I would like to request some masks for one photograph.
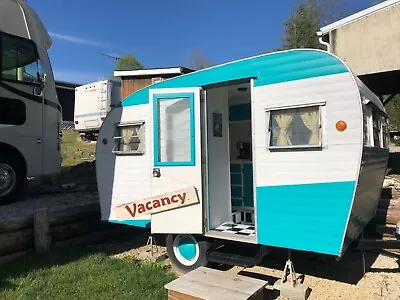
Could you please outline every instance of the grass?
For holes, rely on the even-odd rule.
[[[74,250],[55,252],[48,255],[41,255],[33,254],[17,260],[0,268],[0,299],[123,299],[167,299],[167,294],[164,285],[177,277],[171,272],[166,270],[162,264],[139,263],[131,258],[123,259],[113,259],[102,253],[92,253],[82,250]]]
[[[95,145],[88,142],[83,142],[80,138],[79,133],[75,132],[63,132],[61,149],[62,153],[63,162],[62,163],[62,167],[70,167],[85,162],[90,161],[94,159],[95,151]]]

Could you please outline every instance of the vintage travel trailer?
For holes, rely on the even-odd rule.
[[[100,130],[97,146],[97,178],[103,220],[135,226],[151,228],[152,233],[167,234],[168,253],[174,266],[186,272],[210,261],[243,265],[250,265],[264,255],[269,246],[325,254],[340,258],[350,243],[357,240],[365,225],[374,217],[380,195],[388,158],[388,140],[387,117],[382,103],[349,69],[342,60],[324,51],[309,49],[298,49],[267,54],[236,61],[176,77],[144,88],[130,95],[109,113]],[[251,260],[222,249],[231,242],[247,244],[257,250]]]

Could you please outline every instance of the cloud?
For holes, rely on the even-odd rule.
[[[82,38],[70,35],[61,34],[53,32],[49,32],[50,36],[53,38],[62,40],[67,41],[73,43],[91,46],[103,48],[108,48],[109,46],[108,44],[101,42],[84,38]]]
[[[85,72],[74,70],[55,69],[54,74],[55,80],[70,82],[78,84],[84,84],[98,81],[106,79],[113,74],[108,75],[100,73],[92,72]]]

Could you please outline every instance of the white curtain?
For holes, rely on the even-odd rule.
[[[303,121],[307,128],[311,131],[311,135],[309,140],[309,144],[311,145],[315,145],[319,143],[319,128],[318,119],[319,115],[318,110],[316,111],[310,111],[302,112],[300,115]]]
[[[288,134],[288,128],[293,119],[293,114],[285,113],[281,113],[283,114],[279,114],[275,115],[275,119],[279,127],[278,135],[277,140],[277,146],[287,146],[292,144],[290,138]]]
[[[132,137],[134,133],[135,128],[133,127],[123,127],[121,128],[122,134],[122,150],[123,152],[127,152],[130,151],[130,147],[129,146],[131,142]]]

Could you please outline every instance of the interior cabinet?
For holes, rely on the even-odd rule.
[[[253,187],[253,178],[252,161],[234,161],[230,163],[231,185],[231,199],[233,207],[247,207],[251,208],[254,206]]]

